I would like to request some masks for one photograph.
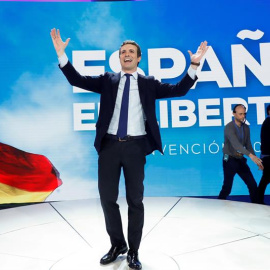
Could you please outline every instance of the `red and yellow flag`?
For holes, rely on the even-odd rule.
[[[59,177],[59,173],[50,161],[45,156],[37,154],[28,153],[8,145],[0,143],[0,203],[14,203],[37,202],[42,202],[58,187],[63,183]]]

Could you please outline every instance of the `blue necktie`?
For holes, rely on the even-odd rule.
[[[125,138],[123,137],[127,136],[127,131],[128,113],[129,94],[130,86],[130,78],[131,74],[125,74],[126,78],[126,80],[123,93],[121,107],[120,111],[119,124],[118,128],[117,135],[119,138]]]

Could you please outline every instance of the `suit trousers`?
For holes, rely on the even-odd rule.
[[[250,195],[251,200],[253,203],[257,203],[257,184],[252,174],[248,165],[247,164],[247,159],[243,157],[239,159],[230,156],[228,160],[227,161],[223,160],[223,164],[224,180],[223,185],[218,198],[221,199],[226,199],[229,195],[231,192],[233,181],[235,175],[238,174],[245,183],[247,185]]]
[[[267,186],[270,182],[270,156],[266,157],[265,157],[262,159],[264,168],[263,170],[263,174],[258,187],[258,197],[259,203],[264,203],[264,199],[265,191]]]
[[[126,196],[128,207],[128,239],[129,249],[138,250],[140,245],[144,220],[144,210],[143,199],[144,187],[143,183],[144,179],[144,168],[146,161],[146,138],[135,139],[122,142],[108,138],[104,138],[102,142],[101,152],[99,152],[98,167],[98,185],[101,203],[104,214],[107,233],[108,233],[113,246],[122,244],[126,242],[124,237],[120,211],[117,202],[119,191],[119,185],[121,170],[123,170],[125,180]]]

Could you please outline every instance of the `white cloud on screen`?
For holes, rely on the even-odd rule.
[[[93,149],[94,132],[92,132],[86,140],[81,138],[78,133],[73,131],[73,122],[72,108],[74,101],[74,95],[71,88],[66,80],[59,70],[55,62],[53,67],[49,67],[43,74],[23,73],[20,77],[14,84],[12,88],[12,95],[10,99],[1,104],[0,111],[1,120],[0,123],[0,141],[27,152],[45,155],[60,172],[60,176],[63,181],[63,185],[52,193],[47,200],[83,199],[98,197],[97,181],[89,176],[89,166],[97,166],[97,159],[91,155],[90,157],[89,148]],[[124,31],[121,23],[121,19],[115,18],[111,13],[111,5],[108,4],[104,5],[96,5],[89,8],[80,16],[79,29],[76,34],[81,45],[87,49],[92,48],[114,50],[118,48],[124,39]],[[120,191],[120,195],[125,192]]]
[[[120,46],[124,38],[123,31],[122,23],[120,18],[115,18],[111,13],[111,6],[107,2],[106,5],[95,5],[95,8],[88,8],[84,13],[81,18],[79,22],[80,27],[76,34],[82,46],[91,47],[101,48],[105,48],[109,50],[114,50],[119,48],[115,46]]]
[[[46,75],[38,75],[27,73],[22,74],[12,88],[12,98],[1,105],[0,110],[1,119],[0,124],[0,132],[1,142],[8,144],[12,146],[28,152],[45,155],[54,165],[59,171],[64,184],[47,199],[52,200],[75,199],[81,199],[93,197],[97,197],[97,184],[95,180],[89,179],[88,166],[93,166],[89,160],[89,153],[88,149],[93,146],[92,138],[94,138],[94,133],[89,136],[89,140],[85,141],[77,133],[73,131],[72,114],[72,108],[74,95],[71,88],[55,64]]]

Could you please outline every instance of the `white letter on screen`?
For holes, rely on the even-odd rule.
[[[212,109],[206,108],[209,106],[216,105],[220,105],[220,99],[216,98],[218,99],[200,99],[198,100],[199,110],[199,126],[221,126],[221,119],[208,119],[208,116],[219,116],[220,114],[220,109],[218,108]]]
[[[172,48],[162,48],[158,49],[148,49],[148,59],[149,75],[150,75],[154,76],[157,80],[175,78],[181,75],[185,69],[186,65],[186,61],[184,56],[182,52],[176,49]],[[173,62],[173,66],[169,68],[161,68],[161,59],[171,59]]]
[[[95,112],[94,114],[95,107],[95,103],[74,103],[73,106],[74,127],[75,132],[76,131],[89,130],[94,130],[96,129],[95,126],[96,123],[82,123],[83,120],[94,120],[95,118]],[[82,113],[83,110],[92,111],[94,112],[92,113]]]
[[[73,65],[78,72],[82,75],[84,76],[88,75],[89,76],[99,76],[100,74],[104,74],[105,70],[104,66],[85,66],[85,61],[100,61],[105,60],[105,50],[98,50],[94,51],[73,51],[72,54],[72,59]],[[81,89],[77,87],[73,87],[73,92],[76,93],[91,93],[91,92]]]
[[[197,118],[194,112],[195,110],[195,105],[192,101],[188,100],[172,100],[171,103],[172,122],[172,126],[173,128],[178,127],[190,127],[192,126],[196,123],[197,119]],[[184,117],[188,119],[186,120],[181,120],[181,117]],[[184,107],[187,109],[180,109],[180,107]]]

